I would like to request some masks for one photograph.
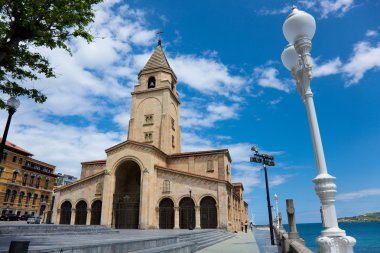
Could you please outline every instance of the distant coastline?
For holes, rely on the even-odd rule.
[[[350,217],[348,217],[338,218],[338,222],[380,222],[380,212],[376,212],[374,213],[369,213],[361,215]]]

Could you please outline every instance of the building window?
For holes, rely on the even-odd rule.
[[[23,158],[19,158],[19,164],[22,164],[23,160]]]
[[[16,181],[18,173],[16,170],[14,173],[13,171],[12,182],[14,183]]]
[[[144,133],[145,137],[145,142],[152,142],[153,140],[153,132],[146,132]]]
[[[28,175],[26,174],[24,174],[23,177],[22,185],[25,186],[27,182],[27,179]]]
[[[175,121],[172,117],[171,120],[171,124],[172,130],[176,131],[175,130]]]
[[[170,193],[170,181],[168,180],[164,180],[163,183],[163,193]]]
[[[149,115],[145,115],[145,121],[144,125],[153,125],[154,121],[153,123],[153,114],[147,114]]]
[[[1,178],[3,173],[5,170],[5,168],[4,167],[0,167],[0,178]]]
[[[18,203],[20,206],[22,203],[22,201],[25,194],[24,192],[20,192]]]
[[[155,88],[156,84],[156,80],[155,77],[149,77],[148,82],[148,89],[153,88]]]
[[[27,194],[25,205],[26,206],[28,206],[32,195],[30,192]]]
[[[213,165],[213,161],[212,160],[208,160],[207,163],[207,172],[213,172],[214,170]]]
[[[6,161],[7,157],[7,153],[4,153],[3,156],[3,161]]]
[[[48,196],[46,194],[45,199],[46,204],[48,201]]]
[[[39,188],[40,186],[40,182],[41,178],[39,176],[36,181],[36,188]]]
[[[175,148],[175,138],[172,134],[172,147]]]
[[[45,182],[44,189],[47,189],[48,188],[49,180],[50,179],[46,179]]]
[[[29,185],[32,186],[34,182],[35,175],[31,175]]]
[[[44,202],[44,195],[41,195],[40,200],[41,203]]]
[[[9,200],[9,199],[11,192],[8,188],[7,190],[4,198],[4,202],[8,202]]]
[[[38,196],[37,194],[34,194],[32,205],[36,205],[36,203]]]
[[[15,190],[13,190],[11,196],[10,202],[13,203],[14,203],[16,197],[17,191]]]
[[[13,156],[12,162],[16,163],[17,160],[17,156]]]

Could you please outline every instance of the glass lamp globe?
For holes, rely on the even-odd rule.
[[[10,107],[16,110],[19,106],[20,105],[20,101],[16,98],[14,97],[12,97],[8,99],[7,104]]]
[[[286,19],[283,25],[283,33],[286,39],[290,44],[294,44],[297,39],[301,37],[306,37],[311,40],[315,33],[316,27],[316,23],[314,17],[309,14],[303,11],[301,11],[294,7],[290,15]]]
[[[296,66],[298,62],[298,54],[295,49],[293,45],[289,45],[287,46],[286,46],[281,55],[281,59],[284,66],[290,71],[292,70],[292,68]]]

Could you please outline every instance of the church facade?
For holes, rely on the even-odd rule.
[[[244,186],[240,183],[231,183],[231,158],[228,149],[193,152],[181,152],[180,105],[179,95],[176,90],[177,78],[169,64],[159,41],[158,45],[150,58],[138,76],[138,83],[132,92],[131,111],[127,140],[105,150],[107,156],[106,160],[83,162],[80,180],[55,190],[55,198],[52,221],[56,224],[100,224],[115,228],[163,229],[214,228],[227,229],[231,231],[239,230],[242,222],[248,221],[248,205],[243,198]]]

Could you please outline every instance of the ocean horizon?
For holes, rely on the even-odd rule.
[[[342,222],[338,224],[340,228],[346,231],[346,234],[355,238],[357,242],[354,248],[354,253],[380,253],[380,222]],[[300,236],[305,242],[307,247],[314,252],[318,252],[318,246],[315,240],[320,234],[323,229],[322,223],[301,223],[297,225],[297,230]],[[284,224],[285,231],[288,231],[288,224]]]

